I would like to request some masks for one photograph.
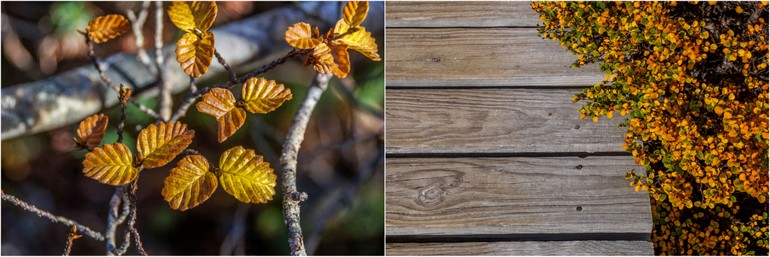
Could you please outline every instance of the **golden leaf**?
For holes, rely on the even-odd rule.
[[[168,10],[168,14],[171,21],[180,29],[187,32],[194,32],[196,28],[203,32],[207,31],[213,24],[217,15],[217,7],[215,1],[194,1],[192,2],[172,2]]]
[[[350,71],[350,63],[346,45],[331,45],[331,54],[333,58],[335,64],[332,68],[333,74],[339,78],[345,78]]]
[[[104,134],[108,124],[108,118],[104,114],[100,113],[101,114],[95,114],[86,118],[79,125],[77,131],[77,137],[75,137],[75,141],[76,145],[80,148],[84,148],[91,149],[99,145],[104,136]]]
[[[264,203],[270,200],[275,193],[276,177],[269,163],[263,161],[263,157],[255,154],[253,150],[244,149],[242,146],[237,146],[224,152],[220,158],[219,165],[219,177],[220,183],[225,191],[233,196],[240,201],[248,203]]]
[[[315,47],[313,53],[309,55],[306,64],[313,64],[315,70],[320,73],[327,74],[332,74],[335,65],[331,51],[327,44],[321,43]]]
[[[293,25],[287,29],[284,36],[287,43],[291,46],[295,48],[304,49],[310,49],[315,47],[322,41],[313,35],[314,34],[311,30],[311,26],[307,23],[303,22],[300,22]]]
[[[201,38],[192,33],[186,33],[178,40],[176,49],[177,59],[185,73],[195,78],[199,77],[207,72],[208,69],[211,64],[214,53],[214,35],[210,32],[202,32],[203,37]]]
[[[334,40],[333,44],[342,44],[347,45],[349,49],[355,50],[374,61],[379,61],[381,60],[377,52],[378,47],[374,39],[371,35],[371,33],[366,31],[364,27],[360,27],[356,32],[349,33],[342,37]]]
[[[84,167],[83,172],[85,175],[102,183],[116,186],[126,184],[134,180],[138,177],[138,170],[132,166],[132,155],[128,147],[121,143],[105,144],[100,148],[94,148],[93,151],[86,154],[85,159],[82,163]]]
[[[102,43],[119,36],[130,30],[130,23],[124,16],[115,14],[100,16],[90,21],[86,29],[86,33],[91,41],[98,43]]]
[[[169,174],[164,181],[164,186],[161,193],[172,209],[183,211],[193,208],[207,200],[213,193],[216,189],[218,185],[216,176],[211,172],[209,172],[209,164],[203,155],[188,155],[178,162],[176,167],[170,170]]]
[[[196,104],[197,111],[211,115],[217,119],[218,127],[218,141],[221,143],[237,131],[244,123],[246,114],[244,110],[235,107],[235,99],[232,93],[228,90],[220,88],[214,88],[209,92],[204,95],[202,101]]]
[[[358,27],[365,19],[367,15],[369,9],[369,5],[367,1],[349,1],[346,5],[343,10],[343,20],[351,27]]]
[[[292,98],[291,89],[285,88],[283,84],[278,84],[274,81],[263,78],[258,78],[252,77],[245,82],[242,89],[242,97],[244,101],[244,108],[251,113],[260,114],[268,113],[278,108],[286,101]]]
[[[187,148],[192,141],[195,133],[193,130],[187,130],[187,125],[180,122],[159,122],[158,125],[152,124],[140,131],[137,140],[137,149],[142,162],[142,166],[149,168],[155,168],[160,167],[173,160],[176,156]]]

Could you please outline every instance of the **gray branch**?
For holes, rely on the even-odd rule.
[[[118,103],[116,93],[100,86],[101,80],[91,64],[56,75],[47,79],[3,88],[1,92],[2,111],[1,116],[2,132],[0,137],[4,140],[49,130],[76,123],[93,114]],[[283,34],[287,28],[298,21],[303,21],[313,24],[334,24],[339,11],[336,2],[302,2],[296,7],[277,8],[240,21],[218,27],[212,30],[216,37],[215,46],[230,64],[242,71],[252,69],[268,61],[277,53],[283,54],[289,51],[289,47],[284,40]],[[159,84],[155,75],[149,68],[142,64],[134,54],[117,54],[104,59],[106,74],[115,82],[133,85],[137,97],[156,96]],[[173,94],[186,89],[189,84],[189,79],[176,61],[168,61],[163,64],[166,82],[170,83]],[[369,15],[364,25],[371,31],[383,30],[383,12],[384,6],[382,2],[371,2]],[[201,77],[203,81],[212,79],[225,73],[221,66],[213,65],[207,74]],[[176,48],[175,44],[169,44],[163,48],[163,55],[172,56]],[[324,17],[329,20],[319,21],[312,17]],[[148,53],[154,59],[155,53]]]
[[[303,192],[298,192],[296,185],[296,177],[297,157],[302,140],[303,141],[306,128],[313,110],[322,94],[326,89],[331,76],[323,74],[317,74],[315,79],[309,89],[301,105],[293,119],[283,146],[283,152],[280,161],[283,170],[282,177],[283,201],[283,212],[286,229],[289,239],[290,252],[292,256],[302,256],[307,255],[305,249],[300,221],[300,211],[299,202],[305,199],[308,196]]]
[[[95,231],[90,228],[79,223],[63,217],[55,215],[43,210],[41,210],[35,206],[25,202],[12,195],[9,195],[0,190],[0,194],[2,195],[2,200],[7,201],[27,211],[34,213],[39,216],[46,218],[55,223],[60,223],[68,226],[69,227],[76,227],[77,230],[85,235],[97,240],[101,241],[105,240],[104,236],[100,233]]]

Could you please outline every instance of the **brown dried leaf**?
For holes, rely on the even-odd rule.
[[[130,23],[124,16],[115,14],[100,16],[91,20],[86,28],[86,33],[91,41],[98,43],[102,43],[119,36],[130,30]]]
[[[205,32],[212,26],[216,18],[218,9],[214,1],[175,2],[174,2],[169,6],[168,13],[170,20],[180,29],[187,32],[194,32],[196,28],[201,31]]]
[[[183,158],[177,163],[177,167],[170,170],[169,174],[164,181],[164,186],[161,193],[172,209],[183,211],[193,208],[207,200],[211,196],[218,186],[217,177],[211,172],[209,172],[209,164],[203,155],[188,155]]]
[[[195,133],[193,130],[187,130],[187,125],[180,122],[159,122],[158,125],[152,124],[140,131],[137,140],[137,149],[142,162],[142,166],[149,168],[155,168],[160,167],[173,160],[176,156],[187,148],[192,141]]]
[[[263,157],[255,154],[254,150],[245,149],[241,146],[237,146],[224,152],[220,158],[219,165],[219,169],[220,173],[219,177],[220,183],[225,191],[233,196],[240,201],[248,203],[264,203],[270,200],[275,193],[276,177],[269,163],[263,161]]]
[[[84,119],[79,125],[77,131],[77,137],[75,137],[75,142],[78,147],[82,149],[92,149],[99,145],[104,136],[108,123],[108,117],[101,113],[99,114],[95,114]]]
[[[328,74],[332,74],[335,65],[331,51],[327,44],[321,43],[315,47],[313,52],[308,57],[306,64],[313,64],[314,69],[319,73]]]
[[[343,10],[343,20],[351,27],[358,27],[365,19],[367,15],[369,9],[369,5],[367,1],[349,1],[346,5]]]
[[[313,33],[309,24],[304,22],[300,22],[293,25],[287,29],[284,36],[287,43],[291,46],[295,48],[302,49],[309,49],[313,48],[321,42],[321,40],[313,35],[318,33]]]
[[[211,91],[203,95],[203,100],[195,105],[199,112],[209,114],[217,119],[218,127],[218,141],[222,142],[236,132],[244,123],[246,114],[244,110],[234,106],[236,101],[232,93],[228,90],[220,88],[213,88]]]
[[[212,62],[212,58],[214,54],[214,35],[210,32],[202,32],[203,37],[201,38],[192,33],[186,33],[178,40],[176,49],[177,59],[185,73],[195,78],[199,77],[207,72],[208,69]]]
[[[244,108],[251,113],[262,114],[270,112],[281,106],[286,101],[292,98],[291,89],[285,88],[283,84],[278,84],[274,81],[263,78],[258,78],[252,77],[245,82],[242,89],[242,97],[244,100]]]
[[[339,78],[345,78],[350,71],[350,63],[349,56],[347,50],[348,47],[345,45],[331,45],[331,54],[333,58],[335,64],[332,68],[333,74]]]
[[[132,155],[128,147],[121,143],[105,144],[100,148],[94,148],[93,151],[86,154],[85,159],[82,163],[84,167],[83,172],[85,175],[102,183],[116,186],[126,184],[134,180],[138,177],[138,170],[132,166]]]

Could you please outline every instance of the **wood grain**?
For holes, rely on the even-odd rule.
[[[396,2],[386,3],[387,17],[387,28],[408,27],[534,27],[540,24],[538,15],[532,10],[528,1],[503,2],[419,2]]]
[[[479,255],[515,256],[528,255],[600,255],[607,256],[630,255],[654,255],[653,247],[651,242],[641,241],[532,241],[528,242],[471,242],[449,243],[390,243],[386,244],[386,255],[470,255],[468,254]]]
[[[540,38],[535,29],[525,28],[452,28],[426,29],[388,28],[386,40],[386,72],[387,87],[468,87],[501,86],[505,87],[522,86],[554,86],[558,87],[571,86],[590,86],[603,81],[604,75],[595,63],[578,69],[569,67],[577,58],[553,41]]]
[[[636,193],[622,175],[633,169],[640,170],[644,168],[634,164],[632,156],[592,156],[587,158],[569,157],[456,158],[387,158],[386,191],[386,233],[388,237],[395,236],[495,238],[500,239],[511,237],[521,240],[526,239],[516,235],[538,235],[539,240],[547,239],[558,240],[560,234],[595,234],[609,236],[616,240],[636,240],[649,237],[652,226],[648,193]]]
[[[599,123],[595,123],[589,119],[580,120],[578,110],[579,104],[571,102],[571,98],[581,89],[511,89],[487,88],[480,89],[386,89],[386,118],[387,140],[386,149],[388,154],[428,154],[451,153],[475,154],[492,153],[566,153],[624,152],[622,147],[625,129],[616,127],[623,121],[619,116],[612,119],[601,118]]]

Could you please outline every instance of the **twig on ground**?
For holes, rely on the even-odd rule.
[[[31,204],[25,202],[14,196],[4,193],[4,191],[0,190],[0,193],[2,197],[2,200],[7,201],[27,211],[29,211],[41,217],[46,218],[55,223],[59,223],[64,224],[68,226],[73,226],[77,228],[77,230],[85,235],[97,240],[102,241],[106,238],[100,233],[95,231],[90,228],[80,224],[65,217],[57,216],[46,211],[42,210]]]
[[[293,120],[283,146],[283,152],[280,161],[282,167],[283,211],[285,225],[289,239],[290,253],[295,256],[302,255],[306,255],[300,223],[300,211],[299,202],[305,200],[308,196],[303,192],[298,192],[296,185],[296,176],[297,156],[299,151],[300,145],[304,138],[304,134],[312,112],[320,97],[327,87],[331,76],[323,74],[317,74]]]
[[[77,233],[77,227],[73,226],[68,236],[63,255],[65,256],[69,256],[73,245],[73,241],[83,236],[78,234]]]

